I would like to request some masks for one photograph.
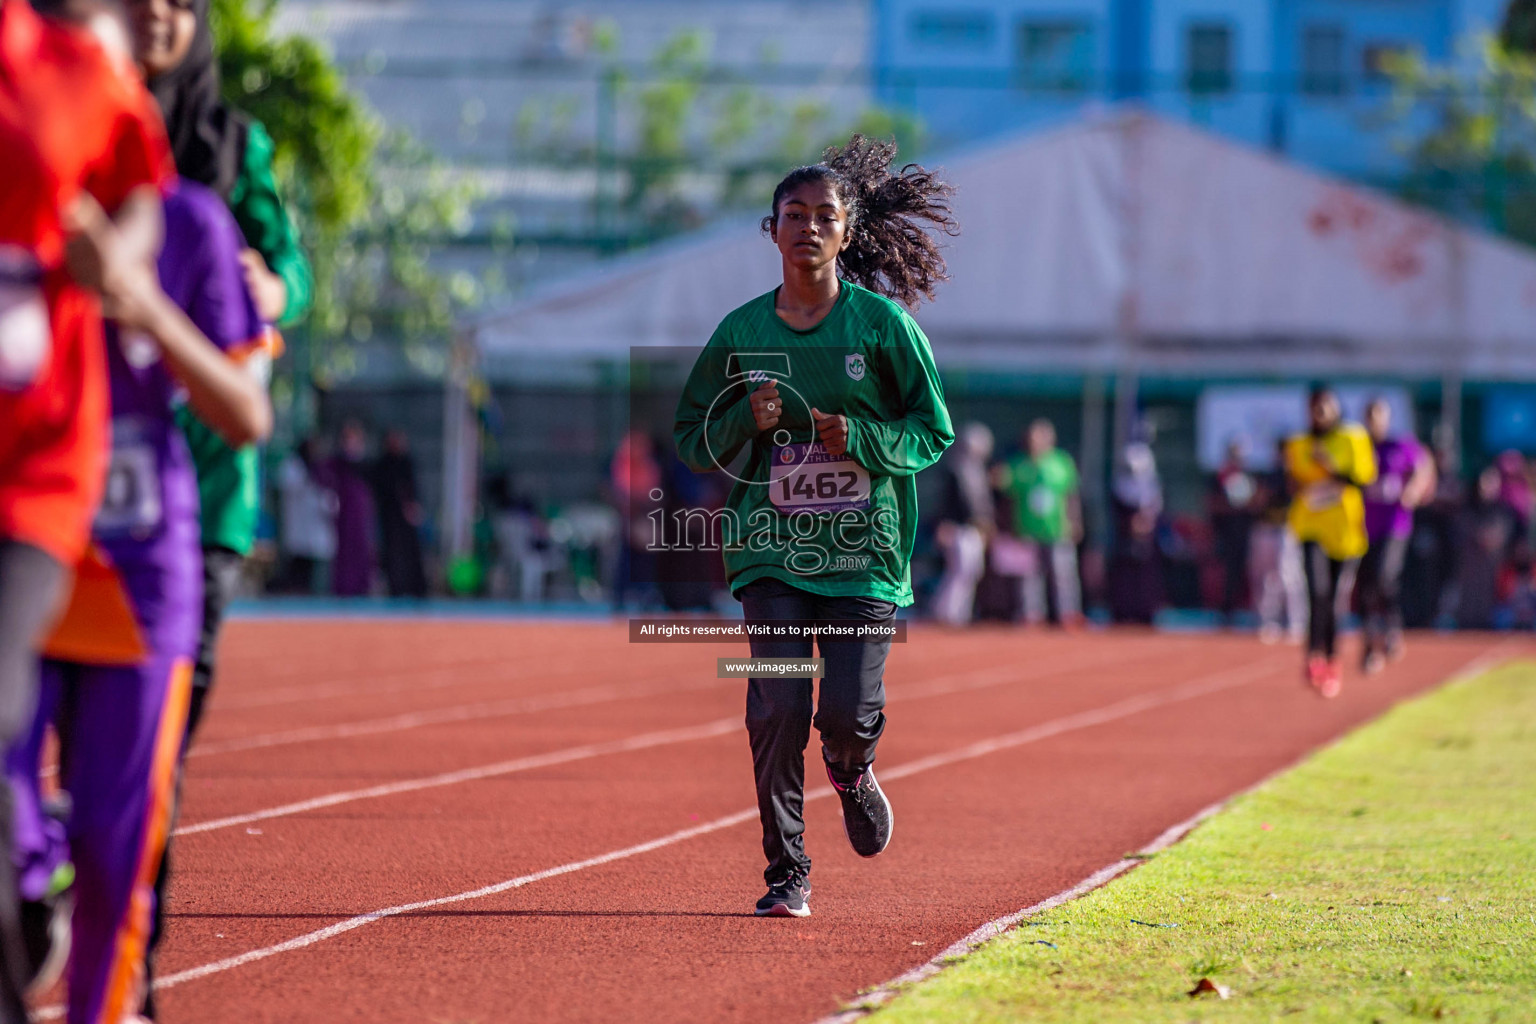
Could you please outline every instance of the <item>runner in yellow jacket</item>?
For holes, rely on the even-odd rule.
[[[1342,680],[1336,646],[1338,617],[1347,609],[1358,563],[1368,547],[1362,489],[1375,481],[1377,470],[1373,445],[1367,430],[1356,424],[1343,422],[1339,401],[1333,390],[1318,387],[1309,398],[1310,432],[1289,438],[1285,451],[1286,470],[1295,496],[1289,512],[1289,526],[1302,545],[1310,602],[1307,679],[1325,697],[1338,696]]]

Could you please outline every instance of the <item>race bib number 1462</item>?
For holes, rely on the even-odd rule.
[[[820,442],[775,446],[772,451],[769,488],[771,502],[782,512],[836,512],[870,507],[871,485],[868,471],[846,455],[832,457]]]

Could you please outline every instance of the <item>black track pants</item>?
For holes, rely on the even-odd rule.
[[[1360,563],[1358,582],[1364,636],[1367,653],[1385,650],[1387,644],[1401,635],[1403,628],[1401,601],[1401,580],[1410,538],[1406,536],[1393,536],[1374,543]]]
[[[1359,559],[1340,560],[1330,558],[1316,542],[1303,543],[1303,563],[1308,587],[1310,611],[1308,653],[1323,655],[1330,659],[1335,656],[1339,620],[1348,609]]]
[[[764,877],[771,883],[795,871],[808,872],[811,865],[803,844],[804,754],[812,724],[821,735],[823,760],[845,773],[855,773],[874,762],[877,743],[885,727],[883,672],[891,641],[821,640],[817,641],[825,672],[813,717],[812,678],[752,678],[748,682],[746,722],[751,745],[767,867]],[[831,597],[814,594],[774,578],[749,583],[738,591],[747,624],[781,620],[891,621],[895,615],[894,603],[867,597]],[[753,658],[812,658],[812,639],[753,639],[750,648]]]

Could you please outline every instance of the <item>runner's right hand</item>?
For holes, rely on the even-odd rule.
[[[63,221],[67,236],[65,247],[65,265],[77,283],[100,294],[103,315],[116,320],[124,327],[147,329],[160,308],[155,301],[163,297],[154,263],[140,258],[124,244],[120,231],[90,193],[82,193],[64,212]]]
[[[769,430],[778,424],[783,408],[775,380],[769,380],[760,385],[750,396],[750,405],[754,418],[756,427],[759,432]]]

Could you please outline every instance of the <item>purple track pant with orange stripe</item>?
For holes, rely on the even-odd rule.
[[[154,884],[169,825],[178,752],[184,728],[191,678],[191,658],[156,654],[135,666],[92,666],[48,660],[43,663],[41,701],[30,735],[8,752],[6,769],[16,796],[15,841],[22,895],[40,897],[58,864],[72,858],[76,872],[73,951],[68,975],[68,1024],[115,1024],[141,1004],[145,946],[154,911]],[[66,828],[42,813],[38,772],[45,727],[51,721],[61,738],[61,782],[74,806]]]

